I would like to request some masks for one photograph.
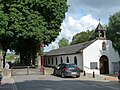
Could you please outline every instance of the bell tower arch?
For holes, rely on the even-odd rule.
[[[100,20],[99,18],[99,23],[96,29],[95,28],[95,32],[98,32],[98,37],[104,39],[106,39],[106,31],[102,25],[101,26]]]

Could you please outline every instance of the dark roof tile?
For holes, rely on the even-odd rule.
[[[62,48],[52,50],[46,53],[46,56],[52,56],[61,55],[72,54],[80,52],[82,50],[87,47],[95,41],[96,40],[91,40],[93,41],[90,41],[78,44],[64,47]]]
[[[94,30],[97,31],[104,31],[105,30],[101,24],[99,23],[96,29]]]

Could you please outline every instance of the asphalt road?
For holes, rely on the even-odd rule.
[[[86,80],[82,80],[79,78],[63,78],[50,75],[19,75],[21,76],[17,76],[11,77],[14,79],[17,86],[18,90],[120,90],[120,83],[116,82],[108,82],[96,81]]]

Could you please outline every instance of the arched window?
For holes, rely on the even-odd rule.
[[[67,63],[69,63],[69,58],[67,56]]]
[[[53,57],[52,59],[52,65],[53,63]]]
[[[104,41],[102,44],[102,50],[106,50],[106,43]]]
[[[48,64],[50,64],[50,58],[48,58]]]
[[[57,57],[56,58],[56,66],[58,64]]]
[[[63,63],[63,60],[61,56],[61,63]]]
[[[75,55],[74,60],[74,62],[77,66],[77,57]]]

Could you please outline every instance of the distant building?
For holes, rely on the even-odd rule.
[[[58,49],[52,50],[47,53],[46,52],[45,61],[45,65],[47,66],[51,66],[53,67],[61,63],[73,63],[77,64],[80,68],[80,69],[85,71],[87,73],[93,73],[93,71],[97,74],[112,74],[118,71],[119,67],[120,59],[120,57],[117,51],[115,51],[112,45],[112,43],[111,41],[106,39],[106,32],[105,30],[100,23],[99,23],[96,29],[96,33],[97,31],[99,35],[98,34],[99,38],[98,39],[87,42],[74,45],[65,47]]]

